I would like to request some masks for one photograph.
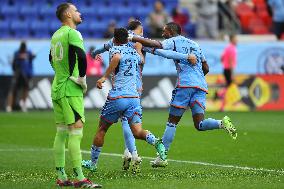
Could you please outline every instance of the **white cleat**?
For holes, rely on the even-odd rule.
[[[123,170],[128,170],[130,167],[130,165],[132,157],[131,153],[126,149],[124,152],[124,154],[122,158],[123,158],[123,168],[122,166]]]
[[[140,173],[141,172],[140,165],[142,161],[142,159],[138,156],[136,157],[134,159],[134,156],[131,160],[131,164],[130,162],[131,167],[131,171],[135,174],[136,173]]]
[[[164,167],[165,168],[168,164],[167,160],[163,160],[158,156],[155,160],[151,161],[150,162],[151,166],[154,168],[160,167]]]

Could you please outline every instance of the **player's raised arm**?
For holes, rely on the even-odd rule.
[[[145,62],[145,58],[142,52],[142,49],[143,47],[141,43],[136,42],[134,45],[135,48],[138,54],[140,55],[141,59],[141,63],[144,64]]]
[[[112,58],[108,67],[103,77],[102,77],[98,80],[96,84],[97,88],[102,89],[102,85],[105,81],[110,75],[110,74],[114,72],[120,61],[121,55],[119,53],[115,53]]]
[[[155,48],[163,48],[161,42],[154,40],[149,39],[135,36],[131,35],[129,35],[128,39],[133,42],[138,42],[142,44],[143,46]]]
[[[94,59],[96,56],[97,55],[103,53],[106,51],[110,51],[109,50],[113,45],[112,39],[106,43],[102,45],[99,45],[99,46],[95,48],[93,52],[91,52],[91,55]]]

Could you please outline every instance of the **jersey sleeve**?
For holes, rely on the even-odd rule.
[[[69,44],[73,45],[74,46],[78,47],[85,51],[83,43],[83,39],[81,33],[79,31],[72,29],[69,32],[69,36],[67,37],[69,37],[68,41],[69,39]]]
[[[119,53],[118,54],[122,53],[121,52],[118,48],[114,47],[112,47],[109,51],[110,60],[115,54]]]
[[[163,41],[162,44],[163,49],[168,50],[174,50],[174,41],[171,39],[167,39]]]
[[[164,57],[165,58],[177,60],[187,59],[188,57],[188,55],[186,54],[179,53],[171,50],[157,49],[156,48],[153,54]]]

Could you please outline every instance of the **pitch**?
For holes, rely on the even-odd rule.
[[[124,147],[120,123],[112,126],[107,136],[98,165],[98,172],[88,176],[95,182],[102,184],[104,188],[110,189],[115,188],[135,188],[139,189],[151,188],[155,189],[168,188],[284,188],[284,121],[283,112],[207,113],[205,117],[212,117],[220,119],[226,114],[231,117],[238,130],[238,138],[235,142],[223,130],[200,132],[195,131],[191,118],[189,111],[182,119],[177,129],[176,136],[169,153],[169,167],[155,169],[150,166],[149,161],[155,157],[155,151],[149,146],[142,142],[137,142],[138,151],[143,160],[141,167],[141,173],[134,175],[129,171],[122,171],[122,154]],[[0,188],[23,189],[55,188],[56,175],[54,169],[53,155],[51,149],[55,132],[55,127],[53,121],[53,113],[48,111],[42,112],[16,113],[7,114],[0,112]],[[146,110],[143,114],[143,127],[157,133],[158,136],[162,136],[167,118],[167,111],[157,110]],[[99,111],[88,111],[85,116],[87,121],[84,132],[84,137],[82,141],[83,159],[89,159],[89,149],[98,124]],[[67,173],[71,174],[71,168],[67,166]]]

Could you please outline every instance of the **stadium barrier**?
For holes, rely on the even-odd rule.
[[[238,75],[233,83],[226,91],[224,87],[225,82],[222,75],[209,75],[206,77],[209,87],[209,91],[207,97],[206,107],[208,111],[219,111],[221,106],[222,100],[225,99],[225,111],[249,111],[280,110],[284,110],[284,75]],[[142,104],[143,108],[168,108],[171,97],[171,93],[175,85],[175,76],[146,76],[143,78],[144,88],[142,99]],[[43,76],[36,76],[33,80],[33,85],[30,90],[27,105],[29,109],[37,109],[42,110],[52,108],[52,103],[50,95],[52,78],[51,76],[41,77]],[[88,91],[85,97],[85,105],[86,109],[94,109],[101,108],[104,104],[108,91],[111,87],[110,81],[105,82],[103,90],[98,90],[95,86],[98,77],[88,77],[87,81],[88,85]],[[11,80],[11,76],[0,76],[0,83],[1,87],[0,98],[0,109],[4,111],[6,98]]]
[[[248,42],[240,42],[237,46],[237,51],[238,63],[235,72],[237,74],[247,74],[251,75],[260,74],[284,74],[284,42],[254,42],[250,41]],[[53,71],[48,61],[48,55],[50,46],[50,42],[47,40],[32,40],[27,42],[28,47],[36,56],[34,60],[34,74],[38,76],[47,75],[53,75]],[[199,44],[203,50],[210,67],[210,74],[222,74],[222,67],[220,61],[220,57],[223,50],[227,43],[218,41],[200,41]],[[142,74],[152,76],[154,75],[159,76],[163,75],[165,76],[177,74],[172,60],[167,59],[149,54],[146,55],[146,64]],[[0,40],[0,47],[1,51],[0,60],[0,75],[12,75],[11,65],[12,59],[15,51],[18,49],[20,41],[16,40],[11,41],[9,40]],[[101,44],[106,41],[98,40],[85,40],[86,51],[91,45],[96,46]],[[102,56],[106,64],[108,64],[108,53],[103,53]]]

